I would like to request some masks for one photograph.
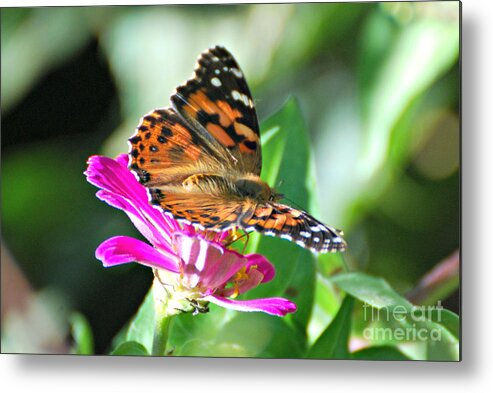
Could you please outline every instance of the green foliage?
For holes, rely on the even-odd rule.
[[[73,353],[81,355],[89,355],[94,354],[94,349],[93,336],[91,328],[86,318],[82,314],[78,313],[73,313],[70,318],[70,322],[72,327],[72,332],[71,332],[74,343],[72,350]]]
[[[137,342],[133,341],[126,341],[117,346],[117,348],[111,352],[111,355],[124,356],[132,355],[133,356],[145,356],[149,355],[147,349],[141,344]]]
[[[337,310],[332,309],[334,317],[312,345],[308,344],[306,330],[312,316],[311,310],[327,309],[329,299],[338,304],[338,295],[333,291],[328,291],[326,283],[315,279],[313,256],[301,248],[282,240],[252,235],[246,252],[261,252],[276,264],[277,276],[272,283],[261,290],[252,291],[251,297],[270,296],[290,296],[297,302],[299,310],[293,317],[279,318],[257,313],[253,314],[239,313],[211,306],[211,313],[197,316],[183,314],[176,317],[172,325],[168,348],[175,356],[212,356],[295,358],[302,357],[332,359],[385,359],[389,360],[424,359],[458,360],[459,317],[449,310],[417,308],[401,296],[384,279],[357,272],[336,274],[329,281],[347,294]],[[289,165],[283,165],[292,154],[303,158],[295,163],[298,174],[284,185],[286,193],[293,192],[306,201],[313,197],[313,188],[307,187],[306,179],[310,177],[310,152],[299,109],[294,100],[289,100],[283,108],[264,123],[264,150],[269,152],[269,169],[262,173],[266,180],[275,181],[288,171]],[[375,347],[370,347],[351,353],[349,349],[354,317],[368,322],[368,315],[353,311],[354,299],[373,309],[384,311],[388,317],[383,321],[384,326],[393,332],[408,329],[421,331],[427,339],[413,338],[405,340],[406,345],[413,344],[418,348],[410,354],[403,354],[399,347],[401,338],[385,342],[375,339]],[[125,339],[132,342],[138,342],[147,352],[151,351],[154,325],[153,300],[150,292],[139,311],[127,328]],[[324,295],[316,298],[314,294],[316,286]],[[433,334],[441,336],[436,342],[429,339]],[[296,143],[289,143],[294,139],[290,132],[297,132]]]
[[[134,341],[143,345],[150,354],[152,350],[153,334],[155,324],[154,311],[154,301],[152,291],[149,291],[144,301],[135,317],[134,317],[126,330],[125,341]]]
[[[412,306],[408,301],[396,293],[383,279],[374,277],[361,273],[346,273],[334,276],[331,280],[333,282],[347,293],[373,307],[379,309],[386,307],[391,307],[402,306],[409,310]]]
[[[179,315],[172,320],[168,348],[172,355],[397,360],[455,360],[459,359],[460,317],[450,310],[430,308],[439,300],[444,301],[459,290],[458,271],[421,302],[429,306],[426,314],[403,297],[425,273],[459,247],[459,49],[458,2],[391,3],[359,3],[206,6],[199,9],[193,6],[2,9],[2,176],[3,240],[33,287],[57,287],[81,311],[70,318],[75,354],[106,353],[109,340],[134,311],[136,315],[118,332],[109,352],[116,355],[151,355],[155,312],[150,292],[139,309],[137,304],[152,279],[149,270],[134,266],[103,270],[94,257],[94,250],[101,241],[117,234],[137,234],[125,216],[102,204],[82,176],[88,155],[101,153],[112,157],[127,150],[126,142],[141,115],[153,108],[166,106],[168,93],[190,76],[194,59],[204,48],[221,43],[233,52],[247,76],[261,120],[263,156],[262,178],[288,198],[284,202],[309,211],[324,222],[343,228],[350,247],[345,254],[317,256],[288,241],[251,233],[245,252],[263,254],[277,267],[275,280],[248,293],[246,298],[280,296],[294,300],[299,310],[284,319],[258,313],[239,313],[213,306],[207,315]],[[107,108],[90,123],[84,102],[76,95],[77,109],[62,107],[68,96],[85,92],[97,99],[97,81],[105,71],[114,91]],[[400,328],[439,335],[441,340],[396,338]],[[99,68],[91,68],[84,79],[85,54],[94,44]],[[390,329],[391,337],[365,337],[373,329]],[[63,94],[54,94],[49,82],[59,74]],[[82,120],[74,120],[74,112],[83,113]],[[47,118],[57,120],[43,130]],[[453,296],[449,307],[459,310]],[[82,313],[92,321],[94,334]],[[77,80],[77,88],[70,87],[69,80]],[[242,252],[244,243],[234,244]]]
[[[354,301],[351,296],[346,296],[341,306],[339,311],[332,322],[311,347],[306,357],[308,358],[331,359],[345,359],[349,358],[349,350],[348,352],[349,339],[351,328],[351,318]]]
[[[355,360],[412,360],[404,355],[404,354],[394,347],[390,346],[375,346],[353,352],[351,358]]]
[[[346,292],[363,303],[363,318],[371,323],[376,322],[383,326],[370,326],[371,332],[378,332],[387,333],[387,341],[397,344],[401,341],[414,346],[416,350],[424,351],[426,360],[459,360],[458,348],[459,344],[459,319],[457,315],[438,306],[434,307],[418,307],[413,305],[391,288],[385,280],[361,273],[347,273],[335,276],[331,279],[334,283]],[[370,307],[378,311],[366,309]]]

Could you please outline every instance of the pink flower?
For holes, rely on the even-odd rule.
[[[142,235],[149,241],[150,245],[142,241],[126,236],[116,236],[105,241],[96,249],[96,256],[106,267],[135,262],[154,268],[155,284],[158,284],[166,298],[167,313],[190,311],[207,311],[208,302],[224,307],[240,311],[259,311],[278,316],[283,316],[296,310],[296,305],[285,298],[268,298],[248,300],[236,300],[235,298],[262,283],[270,281],[275,275],[275,268],[266,258],[259,254],[242,255],[233,250],[228,249],[224,246],[231,238],[231,232],[207,232],[196,230],[192,225],[183,225],[158,209],[149,204],[146,190],[129,170],[127,155],[121,155],[114,160],[103,156],[91,156],[88,161],[88,168],[85,174],[90,183],[98,187],[97,197],[112,206],[125,212]]]

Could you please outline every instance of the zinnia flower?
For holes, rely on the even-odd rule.
[[[91,156],[88,161],[88,168],[85,174],[89,182],[98,187],[97,197],[114,207],[123,210],[143,236],[149,241],[150,245],[140,240],[125,236],[116,236],[105,241],[96,249],[96,257],[107,267],[136,262],[153,268],[155,278],[154,287],[162,292],[161,301],[167,315],[191,311],[195,313],[207,311],[209,302],[223,307],[241,311],[259,311],[278,316],[283,316],[296,310],[296,305],[287,299],[277,297],[237,301],[236,297],[261,284],[270,281],[276,272],[273,266],[264,256],[256,254],[243,255],[225,246],[231,239],[230,231],[220,232],[202,231],[196,230],[193,226],[180,223],[149,204],[146,189],[137,180],[128,167],[128,155],[121,155],[115,160],[102,156]]]

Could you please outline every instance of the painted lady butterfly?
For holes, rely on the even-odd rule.
[[[251,94],[240,67],[230,53],[224,48],[218,46],[204,52],[198,60],[194,76],[183,85],[178,87],[171,97],[172,107],[154,110],[142,118],[135,133],[130,139],[130,168],[148,190],[151,203],[158,206],[178,220],[190,223],[202,229],[220,231],[234,227],[238,227],[248,232],[253,230],[292,241],[315,252],[325,253],[345,250],[346,246],[341,231],[323,224],[305,212],[277,202],[280,196],[267,184],[260,179],[261,165],[261,148],[258,122]]]

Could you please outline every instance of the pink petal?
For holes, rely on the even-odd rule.
[[[262,273],[255,269],[252,269],[247,273],[248,279],[241,281],[234,286],[218,290],[214,293],[223,297],[230,297],[230,296],[242,294],[258,286],[262,281],[264,277]]]
[[[194,226],[189,224],[183,223],[182,226],[182,232],[186,233],[187,234],[192,236],[196,234],[197,234],[197,232]]]
[[[216,294],[226,297],[232,296],[234,294],[242,294],[256,287],[260,284],[272,280],[275,274],[275,268],[265,257],[259,254],[251,254],[246,256],[247,260],[246,271],[248,278],[235,286],[216,291]]]
[[[128,154],[119,154],[115,159],[115,161],[119,163],[121,165],[125,167],[128,167],[130,159]]]
[[[174,243],[178,253],[183,261],[183,272],[187,279],[189,286],[194,287],[201,283],[201,285],[207,288],[214,289],[223,285],[237,272],[247,263],[247,259],[234,251],[226,249],[218,244],[209,242],[200,237],[194,236],[189,236],[183,233],[176,233],[174,237]]]
[[[241,269],[245,266],[248,260],[240,254],[233,250],[225,249],[224,247],[222,257],[215,260],[209,260],[204,270],[202,278],[202,283],[209,288],[216,288],[221,287],[225,284]]]
[[[218,232],[214,239],[214,241],[219,243],[224,244],[226,240],[231,234],[231,230],[229,230],[222,232]]]
[[[134,175],[129,171],[127,167],[120,162],[104,156],[91,156],[88,160],[88,168],[85,173],[89,182],[97,187],[129,198],[134,200],[147,201],[147,196],[145,188],[139,184]]]
[[[250,266],[255,265],[258,271],[262,273],[264,277],[261,282],[264,283],[270,281],[274,278],[275,274],[275,269],[273,265],[262,255],[258,254],[250,254],[245,256],[248,260],[247,267],[247,271]]]
[[[169,252],[173,252],[170,243],[169,236],[165,230],[161,228],[160,230],[146,219],[145,215],[140,211],[127,199],[119,195],[108,192],[108,191],[101,190],[96,193],[96,195],[99,199],[107,203],[111,206],[124,211],[137,229],[149,242],[159,248]]]
[[[223,307],[239,311],[250,312],[256,311],[278,316],[284,316],[289,313],[292,313],[296,311],[296,305],[292,302],[283,298],[268,298],[248,300],[233,300],[211,295],[203,298],[202,299]]]
[[[181,228],[177,222],[149,204],[146,189],[137,180],[133,174],[124,164],[129,161],[125,154],[115,160],[102,156],[93,156],[88,159],[88,168],[85,173],[89,182],[94,185],[102,189],[97,195],[101,199],[114,207],[124,210],[129,216],[136,227],[151,243],[157,246],[164,246],[170,243],[170,233]]]
[[[96,257],[103,262],[103,266],[109,267],[132,262],[137,262],[150,267],[161,269],[165,269],[174,272],[179,272],[178,257],[172,254],[161,252],[141,241],[130,237],[122,236],[118,236],[108,239],[100,244],[96,250]]]

